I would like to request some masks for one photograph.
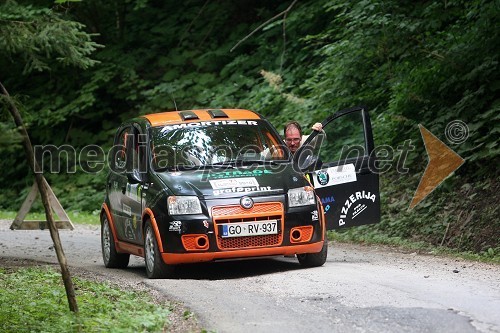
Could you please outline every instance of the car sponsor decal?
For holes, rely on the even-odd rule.
[[[213,189],[223,189],[237,187],[258,187],[259,185],[255,177],[246,177],[244,178],[233,178],[223,179],[209,180],[210,183]]]
[[[267,174],[271,174],[273,173],[269,170],[263,169],[256,169],[252,170],[245,170],[243,171],[237,170],[221,172],[210,172],[200,176],[206,179],[224,179],[238,177],[256,177]]]
[[[333,196],[329,196],[327,197],[321,198],[321,201],[323,205],[324,206],[330,203],[334,203],[335,201],[334,197]]]
[[[182,222],[177,220],[173,221],[171,221],[169,227],[169,231],[174,232],[182,233],[181,232],[181,228]]]
[[[324,170],[321,170],[317,172],[316,177],[318,183],[322,186],[323,186],[327,185],[329,181],[329,177],[328,172]]]
[[[214,189],[213,192],[214,195],[218,195],[230,193],[244,193],[262,191],[272,191],[272,190],[271,186],[252,186],[250,187],[234,187],[230,188]]]
[[[318,221],[319,219],[318,212],[319,211],[315,210],[311,212],[311,221]]]
[[[134,239],[134,230],[132,224],[132,220],[129,218],[128,217],[125,221],[125,237],[128,239]]]
[[[316,171],[314,173],[313,179],[315,188],[319,188],[327,186],[337,185],[351,182],[355,182],[357,180],[355,167],[354,164],[348,164],[344,165],[338,166]]]
[[[336,201],[335,200],[333,196],[329,196],[327,197],[321,198],[321,202],[323,206],[325,209],[325,214],[326,212],[327,214],[331,207],[330,204],[332,204]]]
[[[376,194],[364,190],[362,191],[358,191],[350,195],[346,201],[345,201],[344,205],[341,210],[341,214],[338,223],[339,227],[345,225],[345,220],[348,216],[349,211],[352,207],[351,219],[354,219],[361,214],[364,210],[368,208],[367,204],[370,204],[370,201],[375,204],[376,198]],[[366,200],[363,202],[357,202],[360,200]]]
[[[168,125],[164,126],[161,132],[171,131],[177,129],[190,128],[204,126],[209,126],[232,125],[243,125],[256,126],[258,125],[257,121],[245,120],[222,120],[218,121],[210,121],[194,122],[172,125]]]
[[[127,216],[131,216],[132,215],[131,208],[131,207],[125,204],[123,204],[123,213],[127,215]]]

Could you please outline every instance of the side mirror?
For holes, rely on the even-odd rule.
[[[141,178],[143,178],[139,172],[138,170],[134,169],[133,171],[127,172],[127,179],[129,183],[134,184],[141,183],[143,179]]]
[[[317,157],[312,155],[308,155],[304,160],[302,164],[300,165],[299,163],[299,169],[304,172],[311,172],[315,170],[320,169],[322,165],[322,161]]]
[[[322,163],[320,159],[313,154],[313,148],[310,146],[306,146],[308,147],[303,146],[296,152],[293,159],[299,169],[303,172],[310,172],[319,168],[321,168]]]

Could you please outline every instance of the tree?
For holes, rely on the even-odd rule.
[[[55,61],[67,65],[76,66],[85,69],[96,63],[88,57],[99,45],[91,40],[91,36],[84,31],[84,25],[66,19],[49,9],[37,9],[30,6],[24,6],[9,1],[0,6],[0,49],[4,52],[4,56],[11,57],[17,56],[23,58],[25,65],[23,72],[25,74],[35,71],[50,70],[51,64]],[[21,114],[4,86],[0,77],[0,92],[3,102],[3,109],[7,109],[12,116],[22,138],[22,143],[28,163],[34,174],[41,196],[50,232],[58,258],[69,304],[70,311],[78,312],[77,304],[72,280],[54,219],[43,174],[35,158],[29,135],[24,124]]]

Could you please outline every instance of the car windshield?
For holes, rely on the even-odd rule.
[[[219,121],[195,122],[182,124],[153,127],[151,133],[152,166],[156,170],[169,170],[192,169],[210,166],[219,166],[250,163],[277,163],[289,160],[290,156],[281,139],[270,126],[268,122],[263,120],[241,120],[235,121],[221,120]]]

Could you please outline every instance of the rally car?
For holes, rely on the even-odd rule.
[[[307,267],[320,266],[326,262],[328,248],[326,230],[338,227],[377,222],[379,214],[378,176],[369,170],[374,161],[370,156],[373,146],[368,113],[363,109],[354,109],[335,114],[323,122],[326,138],[319,149],[309,144],[318,133],[314,133],[299,151],[292,155],[274,127],[256,112],[238,109],[207,109],[156,113],[135,118],[123,123],[117,131],[111,153],[106,195],[101,212],[101,240],[104,265],[110,268],[126,268],[131,254],[144,257],[147,276],[151,278],[170,277],[181,264],[254,257],[296,255],[300,264]],[[327,162],[327,158],[339,142],[328,140],[337,136],[328,132],[328,124],[340,116],[354,114],[361,117],[360,127],[365,150],[361,159],[349,157],[341,161]]]

